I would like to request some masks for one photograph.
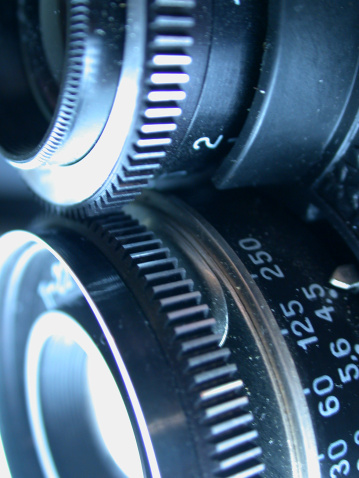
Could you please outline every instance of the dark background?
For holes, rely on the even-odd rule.
[[[13,228],[25,228],[30,218],[36,202],[32,194],[20,177],[19,171],[13,168],[2,160],[0,160],[0,233]]]

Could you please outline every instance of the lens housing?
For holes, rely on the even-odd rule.
[[[182,45],[192,44],[186,32],[193,22],[189,14],[194,2],[186,2],[184,7],[175,8],[172,17],[160,13],[169,11],[157,1],[151,6],[136,0],[127,3],[90,1],[78,2],[68,0],[61,5],[60,14],[66,18],[66,38],[62,78],[54,79],[51,71],[54,67],[48,59],[53,46],[47,44],[52,40],[44,26],[43,4],[30,0],[12,4],[10,11],[4,14],[8,6],[3,1],[1,18],[9,23],[3,33],[3,41],[12,45],[14,58],[0,97],[5,117],[10,117],[10,121],[3,124],[1,137],[2,155],[14,165],[22,169],[26,180],[39,195],[55,204],[68,205],[80,203],[93,196],[107,184],[107,179],[113,174],[112,183],[117,184],[116,167],[120,154],[128,166],[129,182],[127,195],[145,180],[146,174],[156,168],[150,161],[163,156],[163,145],[169,142],[168,133],[176,124],[168,120],[182,111],[171,103],[178,97],[181,101],[186,95],[177,84],[185,81],[188,75],[177,71],[184,59],[190,62],[191,58],[181,53]],[[149,117],[153,136],[145,130],[144,137],[138,137],[139,115],[146,115],[146,110],[158,113],[161,109],[163,123],[168,123],[162,139],[158,138],[160,116]],[[151,77],[154,89],[164,88],[162,98],[153,100],[163,108],[149,109],[142,97],[151,94]],[[20,89],[8,93],[7,85],[15,76]],[[141,152],[142,144],[151,150],[148,156]],[[132,167],[129,163],[128,155],[134,156]],[[152,146],[156,144],[159,149],[156,154]],[[179,14],[184,14],[176,23],[175,18]],[[159,48],[153,45],[160,41]]]
[[[36,235],[18,231],[2,238],[1,299],[1,433],[15,476],[32,476],[39,462],[33,448],[29,451],[24,444],[37,439],[29,425],[24,368],[33,355],[32,337],[41,335],[44,327],[36,328],[36,317],[45,323],[55,314],[55,323],[72,323],[71,342],[84,343],[85,339],[76,339],[77,330],[85,330],[105,360],[120,391],[132,424],[142,462],[144,476],[173,476],[173,469],[180,476],[259,476],[265,470],[265,476],[317,477],[332,472],[337,451],[355,469],[359,432],[353,419],[359,391],[354,358],[359,354],[358,308],[355,296],[332,288],[326,281],[331,270],[351,255],[323,235],[321,241],[267,200],[247,194],[221,196],[207,190],[204,202],[199,194],[191,203],[203,211],[223,236],[193,210],[176,199],[164,201],[162,196],[147,194],[124,212],[100,217],[93,221],[76,222],[62,218],[49,218],[35,225]],[[83,391],[79,381],[71,382],[64,355],[58,372],[67,376],[60,388],[71,404]],[[55,345],[43,350],[44,357],[56,357]],[[48,423],[56,423],[56,411],[50,407]],[[25,460],[16,460],[20,445]],[[222,199],[228,208],[228,217],[224,217]],[[45,404],[47,393],[44,387],[41,398]],[[350,365],[350,380],[345,371],[349,361]],[[67,407],[55,407],[62,415]],[[71,390],[67,383],[79,384]],[[74,475],[84,468],[73,468]],[[341,381],[343,387],[334,388]]]
[[[164,166],[163,173],[178,178],[188,173],[201,176],[208,172],[208,160],[198,141],[206,133],[204,123],[211,125],[211,131],[220,128],[220,135],[233,136],[238,130],[238,123],[233,127],[234,117],[242,124],[251,100],[260,65],[265,27],[266,3],[255,1],[238,8],[235,4],[219,2],[154,0],[146,3],[134,0],[126,4],[106,3],[90,0],[84,2],[68,1],[60,4],[60,18],[66,17],[66,50],[64,55],[59,51],[58,60],[49,60],[50,53],[62,40],[54,41],[46,28],[42,28],[47,17],[42,3],[25,0],[0,17],[11,21],[3,33],[4,42],[13,44],[15,56],[9,76],[21,81],[21,92],[14,91],[10,99],[4,81],[0,99],[11,122],[2,124],[0,140],[2,156],[20,169],[25,179],[39,196],[58,206],[79,206],[89,214],[117,202],[126,202],[135,196]],[[213,98],[219,66],[223,73],[223,83],[231,82],[229,95],[220,92]],[[179,147],[184,152],[189,144],[196,157],[195,164],[190,158],[184,163],[185,155],[178,156]],[[53,74],[64,57],[64,66],[61,82],[58,74]],[[63,29],[52,19],[56,31],[61,37]],[[26,116],[19,113],[29,104]],[[197,141],[197,147],[193,150],[192,143]]]

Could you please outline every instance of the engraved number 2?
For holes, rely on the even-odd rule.
[[[216,149],[219,145],[223,139],[224,137],[223,135],[219,135],[215,142],[213,143],[212,144],[210,138],[206,137],[202,137],[198,139],[193,143],[193,147],[195,150],[199,150],[201,146],[202,142],[208,149]]]

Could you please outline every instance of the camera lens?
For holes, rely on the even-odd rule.
[[[56,205],[72,207],[87,215],[97,213],[103,208],[131,200],[149,183],[165,188],[201,180],[211,174],[218,188],[266,184],[289,184],[303,180],[307,185],[312,183],[324,169],[357,144],[358,78],[358,5],[348,0],[328,6],[326,1],[305,1],[299,6],[292,0],[242,2],[238,1],[166,0],[115,2],[92,0],[51,1],[19,0],[9,6],[4,0],[0,4],[2,39],[0,105],[3,112],[0,128],[1,155],[20,169],[26,181],[39,196]]]
[[[252,99],[260,68],[266,21],[266,2],[247,2],[240,6],[236,3],[166,0],[119,2],[100,2],[96,0],[38,2],[34,0],[20,0],[9,7],[5,2],[0,3],[2,23],[2,41],[6,50],[1,59],[3,69],[7,65],[10,53],[13,57],[1,86],[0,100],[3,111],[0,138],[2,156],[22,170],[25,179],[40,197],[60,206],[81,206],[89,213],[119,201],[128,202],[162,169],[163,174],[178,179],[186,173],[201,176],[214,164],[205,151],[220,147],[220,152],[227,151],[231,144],[221,140],[233,137],[243,122]],[[11,84],[16,81],[18,88],[15,92]],[[180,147],[187,154],[177,155]],[[218,68],[223,77],[218,81]]]
[[[355,419],[359,390],[359,304],[343,276],[340,289],[337,271],[353,259],[345,246],[323,227],[304,225],[267,199],[247,191],[222,195],[209,190],[193,196],[189,202],[207,218],[175,198],[165,200],[161,195],[146,193],[122,212],[82,221],[51,217],[36,221],[31,232],[17,231],[1,237],[0,303],[1,307],[0,414],[1,434],[13,477],[54,476],[151,476],[281,477],[306,477],[335,476],[338,470],[345,470],[345,476],[355,476],[359,469],[359,427]]]
[[[1,101],[4,105],[2,136],[1,143],[9,153],[9,157],[18,167],[37,171],[41,164],[45,169],[40,175],[48,180],[48,171],[53,166],[68,165],[77,161],[89,152],[100,135],[106,123],[111,110],[123,61],[124,19],[124,9],[116,1],[104,6],[100,11],[95,9],[96,5],[90,2],[39,2],[32,0],[12,2],[11,8],[4,1],[2,16],[4,23],[2,37],[14,59],[8,59],[6,81],[2,86]],[[11,88],[11,81],[16,81],[16,89]],[[141,8],[138,12],[139,22],[141,18]],[[130,36],[137,34],[129,29]]]

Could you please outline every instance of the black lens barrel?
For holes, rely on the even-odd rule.
[[[82,221],[53,217],[38,222],[33,233],[16,232],[2,238],[0,283],[1,307],[0,415],[2,436],[15,476],[30,477],[39,459],[45,457],[74,476],[83,470],[81,463],[87,450],[98,442],[90,436],[83,440],[75,462],[62,457],[58,441],[64,434],[61,422],[77,409],[83,388],[81,380],[73,379],[71,369],[62,363],[56,369],[56,343],[52,342],[43,354],[45,364],[63,376],[55,385],[50,378],[43,380],[42,407],[46,415],[45,428],[40,433],[30,429],[27,418],[35,408],[27,405],[29,392],[23,381],[29,374],[30,352],[35,352],[33,336],[40,322],[54,314],[70,317],[84,329],[106,361],[126,404],[145,472],[152,476],[173,476],[174,468],[179,476],[214,476],[319,477],[334,472],[339,461],[344,459],[349,476],[355,476],[358,466],[359,429],[354,419],[358,398],[359,311],[355,294],[332,287],[328,280],[334,269],[353,258],[340,240],[297,222],[269,200],[247,192],[222,195],[207,189],[205,202],[195,193],[190,201],[207,219],[176,198],[164,200],[160,195],[146,194],[122,212]],[[106,463],[94,453],[92,457],[104,476],[112,476]],[[87,430],[89,425],[77,419],[87,417],[81,414],[74,422],[76,433]],[[44,452],[37,442],[39,436],[49,438],[50,447]],[[61,406],[53,407],[51,393],[62,396]],[[19,446],[26,460],[18,460]]]

